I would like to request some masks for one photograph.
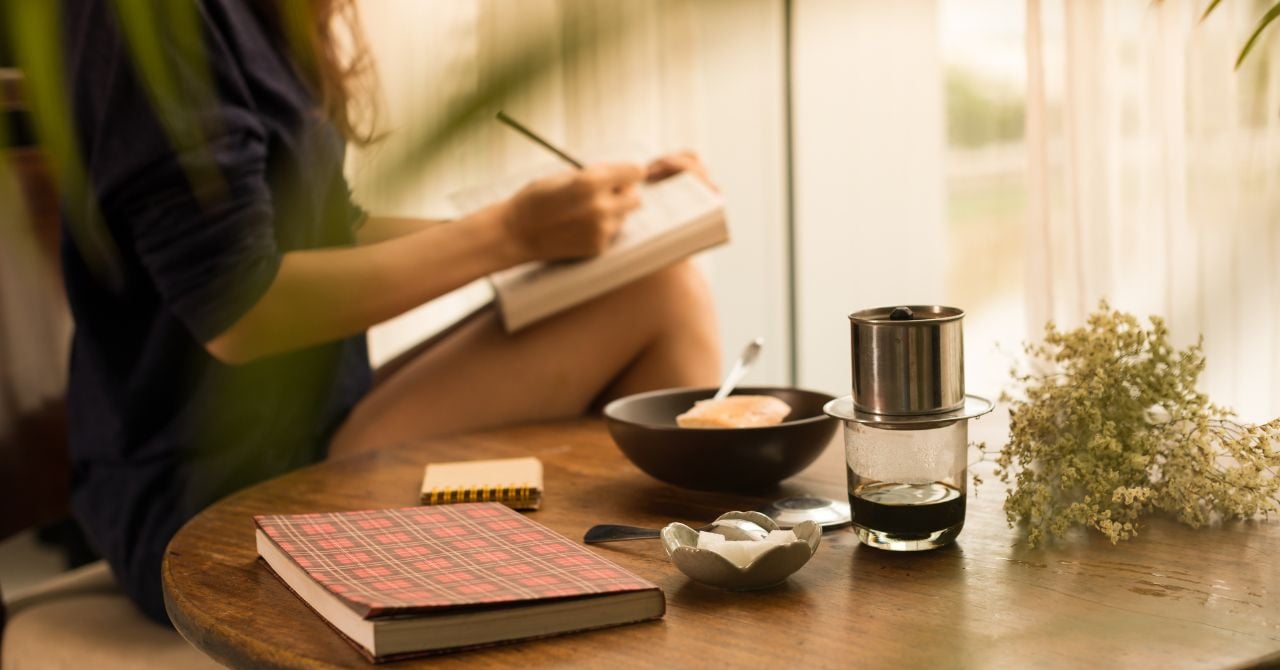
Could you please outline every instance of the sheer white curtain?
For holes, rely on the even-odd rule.
[[[605,0],[374,0],[360,4],[365,30],[378,65],[383,91],[382,124],[390,133],[385,141],[352,153],[348,171],[357,198],[366,208],[382,213],[444,218],[457,215],[447,200],[451,192],[550,161],[546,152],[497,123],[482,126],[452,142],[435,161],[413,176],[412,188],[396,190],[386,188],[385,170],[402,146],[395,134],[415,125],[438,123],[449,108],[491,83],[499,64],[534,44],[535,53],[562,54],[573,41],[601,35],[571,58],[561,59],[541,73],[529,72],[532,85],[499,104],[511,115],[588,160],[683,147],[701,148],[702,107],[694,0],[660,0],[653,2],[613,2]],[[454,319],[488,298],[488,287],[480,282],[372,331],[373,358],[381,360],[420,339],[425,331]]]
[[[1066,327],[1078,325],[1102,297],[1128,312],[1166,315],[1178,345],[1187,345],[1203,333],[1208,364],[1202,387],[1218,402],[1236,407],[1246,418],[1261,420],[1280,415],[1280,39],[1264,39],[1239,71],[1233,71],[1235,57],[1259,15],[1256,2],[1225,2],[1204,22],[1198,21],[1205,3],[1188,0],[1122,3],[1093,0],[1027,1],[1029,198],[1028,309],[1032,334],[1049,318]]]

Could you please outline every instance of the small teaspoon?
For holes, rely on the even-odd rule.
[[[736,361],[712,399],[719,400],[728,396],[747,373],[759,354],[764,344],[764,337],[757,337],[746,346]]]
[[[590,527],[582,539],[585,544],[592,544],[617,541],[645,539],[655,539],[660,537],[661,529],[656,529],[614,524],[602,524]],[[742,519],[723,519],[697,529],[703,532],[714,532],[724,536],[727,540],[761,540],[768,536],[768,531],[756,523]]]

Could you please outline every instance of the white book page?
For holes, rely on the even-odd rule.
[[[643,186],[641,190],[641,207],[629,215],[607,251],[598,258],[583,261],[537,262],[520,265],[495,274],[493,281],[504,289],[514,285],[535,282],[545,275],[558,273],[566,267],[588,263],[607,262],[608,257],[674,227],[698,218],[722,206],[720,197],[692,174],[681,173],[656,183]],[[490,184],[456,193],[451,198],[460,211],[465,213],[477,210],[515,193],[531,179],[555,171],[555,166],[505,177]]]
[[[495,274],[493,280],[496,289],[508,296],[515,292],[521,292],[534,285],[548,282],[543,290],[550,294],[558,290],[560,281],[549,281],[564,275],[566,281],[573,275],[593,275],[601,271],[606,271],[631,251],[643,246],[649,241],[722,207],[721,198],[692,174],[683,173],[641,188],[641,206],[627,217],[608,249],[598,257],[578,261],[538,262],[523,264]]]
[[[627,217],[608,249],[599,256],[581,260],[527,263],[490,275],[503,321],[510,333],[540,319],[611,290],[675,260],[728,239],[724,222],[722,198],[693,174],[681,173],[656,183],[641,186],[641,206]],[[462,211],[474,211],[514,192],[537,174],[525,174],[503,178],[490,185],[455,194],[454,201]]]
[[[682,173],[642,188],[641,207],[630,215],[615,238],[611,248],[627,246],[667,229],[695,219],[720,206],[720,198],[695,176],[688,173]]]

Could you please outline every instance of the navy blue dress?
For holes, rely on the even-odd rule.
[[[286,251],[350,245],[362,212],[352,204],[342,173],[344,145],[262,18],[241,0],[183,0],[197,3],[217,100],[188,110],[207,132],[206,146],[183,146],[165,133],[133,67],[109,0],[66,0],[64,17],[67,82],[79,145],[100,212],[118,251],[124,280],[117,285],[98,280],[71,239],[63,242],[64,281],[75,322],[68,391],[74,512],[126,591],[149,617],[167,622],[160,587],[160,567],[166,544],[185,521],[214,501],[238,489],[325,457],[328,438],[370,386],[371,376],[364,336],[237,366],[219,363],[201,345],[234,324],[271,285]],[[184,76],[196,72],[199,65],[172,48],[165,55]],[[216,180],[188,179],[192,174],[217,174]],[[252,526],[248,518],[238,531],[250,537]]]

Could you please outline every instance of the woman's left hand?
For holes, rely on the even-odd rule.
[[[657,182],[685,171],[691,172],[713,190],[719,192],[718,186],[712,181],[706,168],[698,155],[691,150],[684,150],[662,156],[649,163],[646,169],[645,181],[649,183]]]

